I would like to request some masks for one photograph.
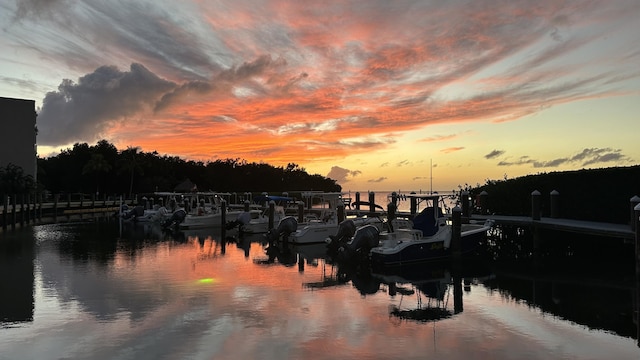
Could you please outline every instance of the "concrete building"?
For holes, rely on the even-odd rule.
[[[13,164],[21,167],[26,175],[31,175],[36,181],[37,169],[37,150],[36,137],[37,133],[36,122],[35,100],[31,100],[8,98],[0,97],[0,133],[2,137],[0,144],[0,167],[5,167],[10,164]]]

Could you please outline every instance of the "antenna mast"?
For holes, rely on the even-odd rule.
[[[432,168],[432,159],[430,159],[430,194],[433,194],[433,185]]]

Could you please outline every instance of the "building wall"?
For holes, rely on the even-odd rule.
[[[11,163],[21,167],[26,175],[32,175],[36,180],[37,168],[36,120],[37,114],[35,110],[35,100],[16,99],[0,97],[0,167],[5,167]]]

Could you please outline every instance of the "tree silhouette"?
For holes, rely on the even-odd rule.
[[[143,176],[143,171],[141,167],[138,162],[138,155],[139,147],[127,147],[127,149],[121,152],[120,160],[121,170],[125,171],[130,174],[129,193],[130,198],[133,194],[134,176],[137,173]]]
[[[82,172],[83,175],[94,175],[96,182],[96,194],[99,194],[99,186],[101,175],[108,173],[112,168],[110,164],[106,160],[103,154],[99,153],[93,153],[90,160],[84,165]]]

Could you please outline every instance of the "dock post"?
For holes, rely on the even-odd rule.
[[[57,219],[58,205],[59,194],[54,194],[53,214],[54,223],[57,223]]]
[[[640,284],[640,203],[634,207],[635,236],[635,241],[636,263],[636,281]]]
[[[360,192],[356,192],[355,195],[355,200],[356,210],[359,211],[360,209]]]
[[[634,207],[634,213],[632,221],[632,224],[635,224],[635,251],[636,259],[635,257],[636,265],[636,317],[635,317],[637,329],[637,346],[640,347],[640,321],[637,320],[640,318],[640,203]]]
[[[270,229],[274,228],[275,217],[275,203],[272,199],[270,202],[269,200],[269,209],[268,228]]]
[[[481,214],[488,214],[487,204],[488,202],[488,192],[483,190],[480,194],[479,197]]]
[[[338,224],[345,220],[345,207],[344,203],[340,203],[342,204],[338,204],[337,209],[337,216]]]
[[[375,208],[375,192],[369,192],[369,211],[371,214],[375,213],[376,209]]]
[[[417,200],[415,197],[411,197],[410,200],[410,211],[411,217],[414,217],[417,213]],[[417,194],[414,192],[409,193],[413,195]]]
[[[470,214],[469,193],[468,191],[462,191],[460,195],[460,200],[462,207],[462,216],[467,219],[469,218]]]
[[[532,206],[532,213],[531,215],[533,220],[540,220],[540,200],[541,194],[538,190],[534,190],[531,194]]]
[[[244,206],[244,210],[245,212],[249,212],[250,210],[250,202],[249,200],[245,200],[243,204]]]
[[[630,220],[631,230],[635,232],[637,223],[636,225],[638,218],[636,214],[635,216],[635,208],[639,203],[640,205],[640,197],[636,195],[630,199]]]
[[[452,223],[451,242],[450,246],[452,255],[454,261],[458,261],[461,256],[461,237],[462,211],[459,206],[455,206],[452,211]]]
[[[560,193],[558,191],[554,190],[550,192],[550,217],[553,218],[559,218],[560,216],[559,201],[559,197]]]
[[[463,280],[461,275],[462,267],[461,261],[462,260],[458,259],[453,261],[452,268],[453,285],[454,297],[454,313],[457,314],[463,312],[463,294],[462,287]]]
[[[298,201],[298,223],[303,223],[304,221],[304,202],[302,201]]]
[[[225,199],[221,200],[220,208],[221,212],[221,242],[226,242],[226,218],[227,204]]]
[[[392,220],[394,220],[396,216],[396,211],[397,207],[395,203],[393,202],[392,202],[387,205],[387,211],[388,215],[387,216],[387,220],[389,223],[390,224]]]

